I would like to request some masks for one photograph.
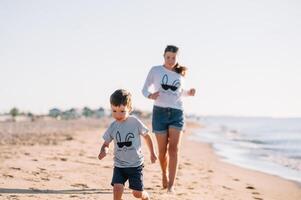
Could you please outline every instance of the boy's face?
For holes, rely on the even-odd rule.
[[[129,115],[130,111],[132,110],[127,106],[122,105],[118,106],[111,105],[112,114],[113,118],[117,120],[118,121],[122,121],[126,120]]]

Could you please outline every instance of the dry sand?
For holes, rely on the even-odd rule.
[[[0,199],[89,199],[108,200],[112,199],[112,188],[110,184],[112,173],[112,148],[110,151],[110,155],[101,161],[96,159],[102,142],[101,136],[108,123],[108,119],[98,120],[50,121],[46,122],[0,123]],[[190,200],[266,200],[301,200],[301,186],[295,183],[278,177],[242,168],[229,164],[220,161],[208,144],[191,141],[188,136],[197,129],[201,130],[199,126],[191,123],[182,140],[180,155],[180,161],[175,194],[167,194],[165,190],[161,189],[161,177],[159,163],[150,164],[148,151],[145,144],[143,144],[145,155],[145,165],[144,172],[145,188],[150,194],[152,199],[169,200],[173,199]],[[135,199],[131,194],[130,190],[126,189],[123,199]]]

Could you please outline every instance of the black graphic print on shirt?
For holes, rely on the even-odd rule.
[[[180,81],[177,79],[173,81],[172,85],[169,85],[168,82],[168,78],[167,74],[165,74],[162,79],[161,83],[161,87],[165,90],[171,89],[169,90],[176,91],[180,86]]]
[[[117,145],[119,148],[123,148],[124,150],[128,149],[125,147],[131,147],[132,145],[132,141],[130,141],[130,139],[134,139],[135,138],[133,133],[129,133],[131,132],[127,133],[127,134],[123,143],[121,140],[121,136],[119,131],[117,131],[116,135]]]

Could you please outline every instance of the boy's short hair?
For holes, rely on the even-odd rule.
[[[119,106],[123,105],[130,108],[132,107],[132,103],[131,94],[129,91],[123,89],[119,89],[115,91],[110,97],[110,101],[111,105],[115,106]]]

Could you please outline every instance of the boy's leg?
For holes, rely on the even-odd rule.
[[[144,192],[143,179],[143,165],[142,165],[138,167],[128,168],[127,173],[127,174],[129,178],[129,188],[133,190],[132,193],[134,197],[143,199],[144,200],[148,200],[150,199],[148,194],[145,190]]]
[[[132,192],[133,196],[137,198],[141,198],[143,200],[150,200],[150,198],[147,192],[145,191],[141,191],[133,190]]]
[[[121,198],[123,193],[124,187],[124,183],[126,182],[127,178],[128,177],[125,177],[123,173],[123,169],[122,168],[114,167],[113,177],[112,180],[111,184],[113,187],[113,192],[114,200],[121,200]]]
[[[114,200],[121,200],[124,188],[124,185],[122,184],[114,184],[113,188],[113,192]]]

